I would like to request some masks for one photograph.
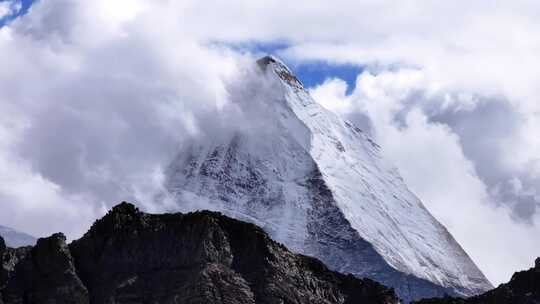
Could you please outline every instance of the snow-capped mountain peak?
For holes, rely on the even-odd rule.
[[[320,258],[333,269],[363,277],[369,277],[395,288],[398,295],[407,300],[445,294],[472,295],[489,289],[491,285],[451,235],[429,212],[415,195],[411,193],[395,168],[383,159],[378,145],[357,127],[343,120],[314,101],[288,67],[277,58],[269,56],[257,61],[262,79],[236,97],[260,102],[264,109],[262,118],[266,127],[257,132],[240,130],[211,142],[195,140],[185,147],[171,165],[168,177],[168,188],[175,196],[181,209],[210,209],[222,211],[228,215],[253,222],[261,226],[276,239],[295,251]],[[263,89],[260,82],[273,84]]]
[[[262,71],[266,72],[268,67],[270,67],[272,71],[290,86],[295,88],[302,89],[303,87],[302,83],[298,79],[292,72],[285,63],[280,60],[274,56],[270,55],[257,60],[257,64],[261,69]]]

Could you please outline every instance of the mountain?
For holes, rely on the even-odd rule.
[[[230,89],[230,97],[244,112],[244,120],[237,130],[190,140],[180,151],[167,172],[167,188],[177,202],[180,210],[211,209],[259,225],[275,239],[294,251],[319,258],[333,270],[370,278],[395,288],[398,295],[407,301],[447,294],[471,296],[492,288],[490,283],[452,236],[429,212],[418,198],[409,190],[396,169],[383,159],[380,147],[365,133],[350,122],[344,121],[315,102],[299,81],[283,63],[274,57],[265,57],[257,61],[257,72],[247,76],[241,84]]]
[[[229,218],[217,213],[207,211],[185,214],[144,214],[131,204],[123,203],[113,208],[104,218],[95,222],[91,228],[82,238],[67,245],[65,236],[59,233],[38,240],[35,247],[7,248],[0,237],[0,304],[26,303],[31,304],[43,303],[70,304],[109,303],[123,304],[132,303],[202,303],[225,303],[229,304],[252,303],[354,303],[397,304],[398,300],[392,290],[368,279],[360,279],[328,270],[321,262],[313,258],[291,253],[282,245],[274,241],[261,229],[254,225]]]
[[[17,231],[8,227],[0,226],[0,236],[3,237],[7,245],[11,247],[17,247],[34,245],[36,242],[36,238],[32,236],[22,232]]]
[[[528,270],[515,273],[509,282],[498,287],[481,295],[472,297],[467,299],[447,297],[439,299],[428,299],[417,302],[417,304],[535,304],[540,303],[540,258],[537,258],[535,262],[535,267]]]

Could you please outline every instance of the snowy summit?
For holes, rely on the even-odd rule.
[[[273,56],[258,59],[259,79],[246,79],[245,88],[236,90],[233,98],[257,118],[246,127],[210,140],[194,140],[185,146],[171,165],[168,174],[168,187],[184,210],[203,209],[218,210],[230,216],[253,222],[262,227],[275,239],[297,252],[317,257],[335,270],[373,279],[394,288],[399,296],[406,300],[450,294],[468,296],[484,292],[492,287],[487,279],[443,225],[438,222],[408,188],[396,169],[383,158],[379,146],[365,132],[317,104],[287,66]],[[256,124],[261,119],[264,129]]]

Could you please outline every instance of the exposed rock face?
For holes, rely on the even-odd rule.
[[[498,287],[481,295],[466,299],[447,297],[440,299],[428,299],[417,302],[419,304],[535,304],[540,303],[540,258],[537,258],[535,262],[535,267],[528,270],[515,273],[509,282]]]
[[[2,259],[2,268],[0,274],[0,303],[180,303],[379,303],[384,304],[399,303],[393,291],[369,279],[363,280],[331,271],[318,260],[308,257],[291,253],[282,245],[271,240],[267,234],[257,226],[229,218],[217,213],[207,211],[185,214],[171,214],[155,215],[142,213],[131,204],[123,203],[114,208],[103,218],[97,221],[83,237],[66,247],[64,235],[57,234],[45,239],[40,239],[35,247],[5,248],[0,240],[0,255]]]
[[[61,234],[55,234],[50,237],[39,239],[35,247],[23,247],[15,249],[8,248],[2,252],[2,266],[0,278],[0,291],[4,303],[32,303],[83,304],[88,303],[88,292],[76,274],[71,255],[65,241],[65,236]]]

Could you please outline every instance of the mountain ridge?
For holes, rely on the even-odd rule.
[[[317,259],[291,253],[282,245],[274,241],[259,227],[208,211],[189,213],[150,214],[141,212],[133,204],[121,203],[102,218],[96,221],[84,236],[68,245],[63,234],[58,233],[46,238],[40,238],[35,247],[7,248],[0,237],[0,304],[30,303],[65,303],[76,304],[99,303],[226,303],[230,304],[243,303],[364,303],[397,304],[398,300],[392,290],[368,279],[361,279],[331,271]]]
[[[540,258],[536,258],[534,267],[527,270],[515,272],[509,282],[499,285],[498,287],[483,294],[471,297],[466,299],[447,296],[448,297],[440,298],[425,299],[417,302],[414,304],[518,304],[533,304],[540,303]]]

